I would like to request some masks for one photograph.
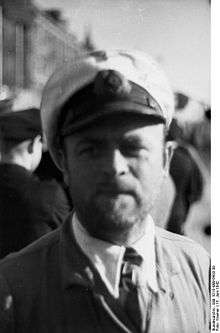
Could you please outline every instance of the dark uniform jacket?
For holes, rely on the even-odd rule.
[[[178,145],[174,152],[171,162],[170,167],[170,173],[175,185],[176,189],[176,194],[166,229],[169,231],[180,234],[184,234],[184,224],[186,221],[191,205],[200,199],[202,195],[203,189],[203,177],[201,172],[196,162],[191,155],[189,150],[186,146],[182,145]]]
[[[65,218],[69,211],[68,202],[60,186],[55,182],[41,182],[26,169],[16,164],[2,164],[0,166],[0,259],[11,252],[20,250],[24,247],[43,235],[59,226]]]
[[[91,262],[80,250],[74,239],[70,217],[63,226],[42,238],[16,254],[10,255],[0,263],[0,321],[1,333],[30,333],[35,332],[44,333],[48,332],[59,333],[125,333],[138,332],[132,324],[118,301],[111,296]],[[181,236],[173,234],[156,227],[155,243],[156,247],[157,274],[159,289],[157,293],[148,291],[150,299],[147,320],[147,333],[203,333],[208,332],[209,313],[208,304],[208,273],[209,259],[207,253],[198,245],[192,241]]]

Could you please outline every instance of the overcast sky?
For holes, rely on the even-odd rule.
[[[146,51],[158,59],[168,75],[174,88],[190,94],[199,99],[209,102],[210,98],[210,17],[208,0],[61,0],[34,0],[42,8],[50,7],[62,9],[64,17],[68,19],[69,25],[71,29],[81,40],[87,28],[91,30],[93,39],[98,48],[133,48]]]

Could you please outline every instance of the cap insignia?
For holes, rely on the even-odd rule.
[[[94,82],[94,91],[96,95],[101,96],[112,96],[123,97],[128,96],[131,90],[131,86],[128,80],[120,73],[114,70],[101,70],[97,75]]]

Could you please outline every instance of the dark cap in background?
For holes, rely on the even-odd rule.
[[[40,110],[36,108],[31,108],[25,110],[10,112],[5,113],[0,115],[0,137],[4,140],[20,142],[30,139],[32,139],[38,135],[42,135],[42,131],[40,114]]]

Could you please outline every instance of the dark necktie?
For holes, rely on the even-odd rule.
[[[140,281],[141,271],[141,266],[143,262],[143,258],[131,247],[127,247],[124,255],[123,260],[121,272],[121,276],[119,288],[119,299],[123,307],[130,319],[134,325],[139,331],[144,332],[146,328],[147,305],[146,290],[146,286],[141,285]]]

